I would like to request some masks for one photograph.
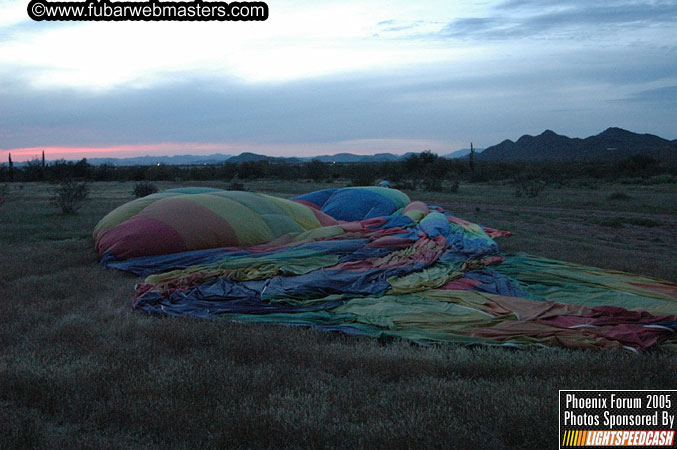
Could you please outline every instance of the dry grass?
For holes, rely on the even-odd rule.
[[[114,207],[131,199],[132,183],[93,183],[90,200],[76,216],[62,216],[49,207],[46,184],[26,184],[22,190],[13,185],[0,213],[0,448],[554,448],[557,437],[557,390],[568,388],[672,388],[677,367],[673,353],[655,353],[639,357],[625,353],[552,350],[513,351],[502,349],[444,346],[424,348],[397,341],[386,344],[374,340],[299,328],[145,316],[130,310],[135,277],[98,266],[89,235],[97,220]],[[642,194],[643,187],[622,187],[633,199],[618,205],[590,205],[616,187],[550,199],[548,191],[538,198],[515,205],[503,198],[502,186],[462,186],[458,195],[412,193],[414,197],[445,205],[459,216],[519,232],[503,247],[675,279],[675,205],[660,192],[654,197]],[[642,216],[661,223],[657,226],[626,225],[617,231],[584,219],[591,215]],[[326,186],[315,184],[258,182],[248,188],[291,195]],[[157,183],[160,190],[174,186],[170,183]],[[635,202],[649,202],[645,212]],[[661,261],[651,266],[651,254]],[[510,187],[504,187],[512,202]]]
[[[608,194],[619,189],[618,185],[603,185],[594,189],[578,188],[547,189],[536,199],[511,198],[512,186],[480,184],[476,185],[462,185],[458,195],[444,195],[429,193],[410,193],[411,196],[442,205],[454,214],[478,223],[515,232],[514,236],[500,242],[502,250],[508,252],[521,251],[547,257],[605,268],[639,273],[673,281],[677,280],[677,205],[676,186],[672,184],[652,186],[622,186],[623,190],[629,192],[631,200],[620,202],[607,201]]]

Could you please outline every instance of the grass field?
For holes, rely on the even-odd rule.
[[[371,339],[290,327],[145,316],[131,310],[136,277],[99,266],[90,233],[99,219],[115,207],[131,199],[133,183],[92,183],[90,200],[76,216],[64,216],[48,204],[48,184],[31,183],[10,185],[7,201],[0,208],[0,448],[453,448],[556,448],[558,389],[674,389],[677,354],[657,352],[639,356],[627,353],[547,349],[522,351],[451,346],[421,347],[398,341],[386,343]],[[505,251],[520,251],[607,268],[619,269],[677,281],[677,185],[671,184],[648,186],[620,185],[548,188],[537,199],[513,197],[514,186],[498,184],[462,184],[458,194],[408,192],[410,197],[441,206],[463,218],[517,233],[499,243]],[[338,184],[259,181],[245,184],[251,190],[288,196]],[[189,183],[226,188],[228,183]],[[179,183],[156,183],[161,190]]]

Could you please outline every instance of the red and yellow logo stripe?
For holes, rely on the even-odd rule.
[[[562,446],[568,446],[566,447],[575,446],[584,446],[586,434],[590,432],[589,430],[566,430],[564,434],[562,442]]]

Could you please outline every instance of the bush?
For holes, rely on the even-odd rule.
[[[228,190],[233,191],[244,191],[245,189],[244,185],[236,174],[231,181],[230,186],[229,184]]]
[[[593,221],[602,226],[613,228],[624,228],[624,221],[622,217],[606,217],[604,218],[597,219]]]
[[[315,181],[319,181],[327,177],[329,172],[329,168],[328,164],[326,164],[316,159],[314,159],[307,163],[302,166],[302,172],[305,178],[311,179]]]
[[[158,192],[157,186],[152,183],[148,182],[139,182],[136,183],[133,191],[133,195],[137,198],[144,197]]]
[[[649,218],[639,217],[615,217],[593,218],[589,220],[602,226],[614,228],[623,228],[625,224],[636,225],[634,226],[653,227],[660,226],[663,224],[660,222]]]
[[[617,167],[619,172],[629,174],[636,174],[650,171],[657,166],[658,162],[653,156],[642,154],[634,154],[627,158],[618,162]]]
[[[540,195],[540,194],[544,189],[546,185],[545,181],[539,180],[515,180],[516,188],[514,195],[516,197],[522,197],[523,194],[530,198],[534,198]]]
[[[660,174],[662,175],[658,175],[652,176],[647,180],[648,184],[654,185],[655,184],[666,184],[677,183],[677,177],[673,176],[669,174]]]
[[[0,188],[0,206],[4,203],[7,197],[8,193],[8,187],[5,185],[1,185]]]
[[[627,194],[623,192],[620,191],[616,191],[607,196],[607,200],[613,201],[616,200],[621,200],[626,201],[631,199],[631,197]]]
[[[372,185],[375,178],[375,174],[371,173],[367,170],[358,170],[357,172],[352,174],[350,178],[352,186],[368,186]]]
[[[394,188],[400,190],[408,190],[412,191],[416,190],[416,185],[414,182],[410,181],[402,181],[402,182],[395,184]]]
[[[632,225],[648,227],[653,227],[660,226],[663,224],[660,222],[649,218],[639,217],[630,217],[625,219],[625,222]]]
[[[630,185],[639,185],[643,184],[645,180],[639,177],[622,177],[618,179],[619,184]]]
[[[434,177],[430,176],[425,178],[423,183],[425,192],[426,191],[440,192],[443,190],[442,185],[441,179]]]
[[[89,193],[89,189],[87,183],[83,182],[76,182],[72,180],[65,180],[60,182],[58,187],[52,191],[51,202],[61,209],[64,214],[74,214],[83,204],[87,200]]]

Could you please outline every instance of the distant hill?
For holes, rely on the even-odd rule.
[[[214,154],[210,155],[185,155],[163,156],[147,156],[124,158],[88,158],[87,162],[94,165],[109,164],[120,166],[147,165],[154,165],[158,164],[175,165],[208,164],[212,164],[221,163],[230,159],[233,155],[219,154]]]
[[[148,156],[125,158],[87,158],[88,162],[93,165],[110,164],[118,166],[147,165],[165,164],[170,165],[188,165],[219,164],[225,162],[236,163],[264,161],[275,162],[284,162],[295,164],[317,160],[326,163],[363,163],[396,161],[403,160],[410,156],[419,154],[421,152],[411,152],[401,155],[389,153],[380,153],[372,155],[361,155],[349,153],[340,153],[333,155],[323,155],[312,157],[277,157],[248,152],[245,152],[235,156],[222,154],[204,155]],[[468,155],[471,149],[462,149],[455,152],[442,156],[448,158],[459,158]],[[481,153],[484,149],[476,149],[477,154]]]
[[[227,161],[232,163],[255,162],[262,161],[277,162],[301,162],[301,158],[295,158],[275,157],[248,152],[245,152],[233,157]]]
[[[315,159],[324,162],[348,163],[355,162],[375,162],[394,161],[399,160],[402,156],[389,153],[382,153],[371,155],[358,155],[350,153],[341,153],[333,155],[323,155],[315,157],[305,158],[311,160]]]
[[[244,152],[236,156],[223,154],[203,155],[150,156],[123,158],[87,158],[88,162],[93,165],[110,164],[118,166],[147,165],[165,164],[170,165],[220,164],[226,161],[236,163],[261,161],[297,163],[307,162],[315,159],[327,163],[340,163],[371,162],[396,161],[415,153],[408,153],[404,155],[397,155],[389,153],[380,153],[372,155],[360,155],[349,153],[341,153],[334,155],[324,155],[313,157],[276,157],[248,152]]]
[[[449,154],[443,155],[442,156],[442,157],[451,159],[462,158],[469,155],[472,149],[468,148],[464,148],[459,150],[458,150]],[[482,153],[485,149],[481,148],[476,148],[475,150],[476,154]]]
[[[672,141],[650,134],[639,134],[618,128],[612,127],[597,135],[581,139],[560,135],[551,130],[547,130],[537,136],[524,135],[515,142],[507,140],[485,149],[476,149],[476,157],[480,160],[508,161],[533,160],[604,159],[608,160],[624,158],[630,155],[639,153],[648,155],[661,159],[677,159],[677,140]],[[420,152],[411,152],[401,155],[389,153],[380,153],[372,155],[360,155],[348,153],[310,157],[276,157],[247,152],[235,156],[224,154],[200,155],[150,156],[124,158],[87,158],[88,162],[93,165],[108,164],[119,166],[167,164],[165,165],[199,165],[220,164],[224,162],[240,163],[250,161],[285,162],[295,164],[316,160],[328,163],[357,163],[395,161],[403,160],[412,155],[418,155]],[[466,158],[471,149],[465,148],[442,156],[449,159]],[[15,163],[20,166],[28,163]]]
[[[400,156],[388,153],[383,153],[372,155],[359,155],[348,153],[341,153],[333,155],[323,155],[312,157],[274,157],[252,153],[243,153],[229,159],[229,162],[239,163],[247,161],[260,161],[265,160],[269,161],[297,163],[306,162],[313,160],[317,160],[327,163],[379,162],[388,161],[395,161],[401,158]]]
[[[497,145],[486,148],[478,158],[484,160],[508,161],[525,160],[610,159],[616,159],[639,153],[650,155],[662,159],[677,158],[677,141],[670,141],[651,134],[639,134],[618,128],[609,128],[600,134],[583,139],[564,136],[548,130],[537,136],[524,135],[515,142],[506,140]]]

